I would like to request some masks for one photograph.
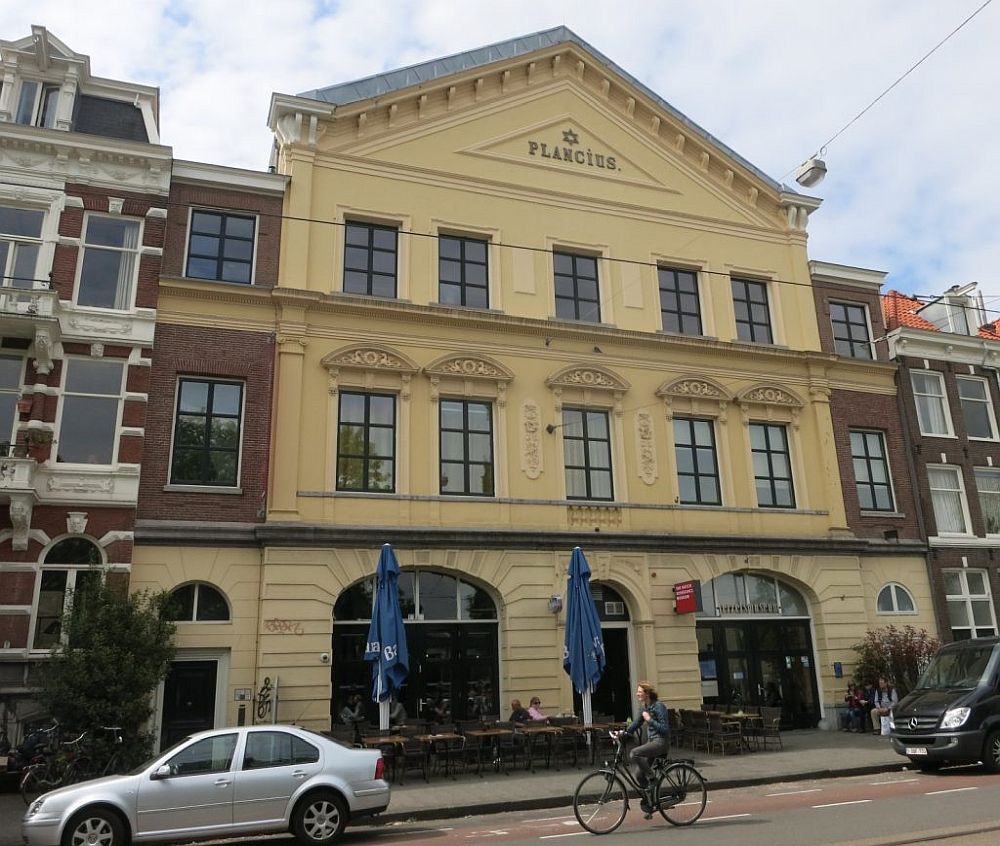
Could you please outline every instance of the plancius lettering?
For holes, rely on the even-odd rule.
[[[568,129],[563,132],[562,144],[557,144],[535,140],[528,140],[528,152],[530,156],[561,162],[567,165],[578,165],[590,168],[617,171],[621,170],[615,157],[602,152],[596,152],[592,149],[579,147],[579,136],[574,130]]]
[[[775,614],[779,613],[779,609],[775,603],[765,602],[752,602],[750,603],[730,603],[720,604],[716,606],[718,615],[735,614]]]

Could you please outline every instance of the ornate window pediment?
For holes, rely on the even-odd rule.
[[[572,402],[580,402],[586,405],[596,404],[606,406],[613,405],[616,414],[621,414],[620,399],[631,386],[627,381],[609,369],[593,366],[574,365],[562,369],[549,376],[546,380],[546,384],[557,396],[556,412],[560,414],[563,401],[568,395]]]
[[[484,356],[458,355],[449,354],[436,360],[424,368],[423,372],[431,381],[431,400],[436,403],[441,392],[457,394],[468,397],[492,397],[503,403],[507,384],[514,379],[514,373],[503,365],[490,358]]]
[[[672,419],[676,411],[706,415],[717,417],[720,421],[725,422],[727,405],[732,399],[730,392],[713,380],[705,378],[682,377],[671,382],[665,382],[656,391],[656,395],[662,399],[666,407],[667,420]]]
[[[420,369],[412,360],[391,348],[379,345],[365,344],[345,347],[328,354],[320,362],[329,371],[330,381],[329,391],[331,395],[336,395],[341,385],[364,388],[369,390],[378,388],[397,391],[404,399],[409,397],[409,386],[413,375]]]
[[[802,399],[789,389],[775,385],[764,384],[754,386],[742,392],[736,400],[742,411],[744,424],[748,424],[752,416],[763,414],[767,420],[789,420],[795,428],[798,428],[800,414],[805,405]]]

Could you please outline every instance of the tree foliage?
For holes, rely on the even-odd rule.
[[[900,698],[914,687],[921,673],[939,648],[939,641],[924,630],[908,625],[901,629],[892,625],[869,630],[861,641],[852,647],[858,654],[854,672],[854,681],[861,685],[874,684],[879,677],[885,677],[896,690]]]
[[[41,699],[53,717],[69,731],[92,730],[97,741],[101,726],[122,727],[123,749],[130,757],[146,756],[152,739],[142,732],[152,712],[152,696],[159,682],[165,678],[174,653],[173,638],[175,627],[167,618],[168,593],[147,591],[129,594],[123,585],[96,578],[74,592],[69,610],[62,620],[62,641],[55,646],[40,671]]]

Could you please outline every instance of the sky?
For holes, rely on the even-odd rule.
[[[161,139],[179,158],[257,169],[266,169],[272,139],[266,123],[271,92],[294,94],[437,58],[563,24],[769,176],[792,184],[792,172],[985,1],[975,0],[838,0],[600,0],[549,3],[533,0],[97,0],[0,0],[0,39],[27,37],[32,23],[42,25],[74,51],[90,55],[93,75],[159,86]],[[978,282],[994,319],[1000,302],[1000,156],[992,149],[1000,134],[1000,0],[994,1],[822,152],[829,171],[824,182],[806,191],[824,200],[809,222],[809,258],[890,272],[884,288],[933,296],[954,284]]]

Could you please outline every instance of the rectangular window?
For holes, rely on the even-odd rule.
[[[23,80],[21,85],[15,117],[15,123],[28,126],[34,126],[46,128],[54,128],[56,120],[56,111],[58,104],[60,89],[55,85],[46,85],[34,80]]]
[[[830,302],[830,311],[835,349],[838,354],[847,357],[870,359],[874,358],[868,321],[867,309],[864,305]]]
[[[186,277],[249,284],[252,278],[256,218],[252,216],[201,210],[192,210]]]
[[[45,213],[41,210],[25,209],[0,205],[0,271],[3,286],[30,289],[34,287],[37,274],[37,263],[41,242],[41,232]]]
[[[32,642],[32,650],[49,650],[60,643],[62,635],[62,627],[64,618],[71,608],[71,599],[75,591],[81,591],[100,580],[101,572],[92,570],[65,570],[43,569],[40,574],[39,594],[35,617],[35,627]]]
[[[181,378],[178,383],[170,483],[177,485],[205,485],[225,487],[237,487],[239,482],[239,464],[244,387],[242,383]]]
[[[949,411],[942,374],[932,371],[910,371],[911,382],[921,435],[930,435],[950,436],[952,431]]]
[[[395,398],[391,395],[372,394],[341,391],[339,403],[337,461],[337,489],[344,491],[361,491],[390,493],[395,491],[395,445],[396,437]]]
[[[732,278],[731,283],[738,339],[744,341],[769,344],[773,343],[767,288],[766,283],[742,279]]]
[[[442,494],[477,496],[494,496],[494,468],[491,406],[487,403],[458,400],[440,400],[440,489]]]
[[[140,230],[140,222],[126,218],[91,215],[87,219],[82,262],[76,300],[78,305],[121,310],[131,308],[134,296],[133,290],[136,273]]]
[[[986,468],[975,468],[974,473],[980,505],[987,535],[1000,535],[1000,469]]]
[[[657,268],[662,326],[664,331],[673,332],[689,335],[702,335],[702,327],[697,275],[693,272],[662,267]]]
[[[795,508],[795,501],[791,469],[790,452],[786,429],[784,425],[752,423],[750,427],[751,451],[758,505],[762,507]]]
[[[957,467],[944,465],[928,465],[928,480],[935,519],[937,535],[952,534],[970,535],[968,510],[961,469]]]
[[[344,292],[390,298],[396,298],[398,235],[398,228],[358,222],[347,222],[345,228]]]
[[[721,505],[721,491],[713,420],[675,417],[673,423],[676,462],[680,504]]]
[[[595,257],[567,253],[553,252],[556,317],[566,319],[600,323],[600,309],[597,260]]]
[[[959,398],[967,431],[969,437],[974,439],[997,440],[997,426],[988,385],[985,379],[972,377],[956,377]]]
[[[18,419],[17,402],[21,394],[23,379],[24,359],[18,356],[0,355],[0,456],[7,456],[9,445],[13,442],[15,424]]]
[[[489,307],[488,282],[488,244],[486,240],[443,235],[438,238],[439,256],[439,299],[442,304],[484,308]]]
[[[567,494],[568,499],[613,500],[610,430],[608,412],[577,409],[564,409],[562,422]]]
[[[851,452],[859,506],[862,511],[894,511],[894,503],[885,446],[884,433],[877,431],[850,431]]]
[[[954,640],[997,636],[996,621],[987,572],[980,569],[944,570],[943,576],[950,623],[952,634]]]
[[[61,462],[93,464],[111,464],[115,460],[125,364],[121,360],[69,358],[65,360],[65,377],[61,417],[57,440],[57,460]]]

